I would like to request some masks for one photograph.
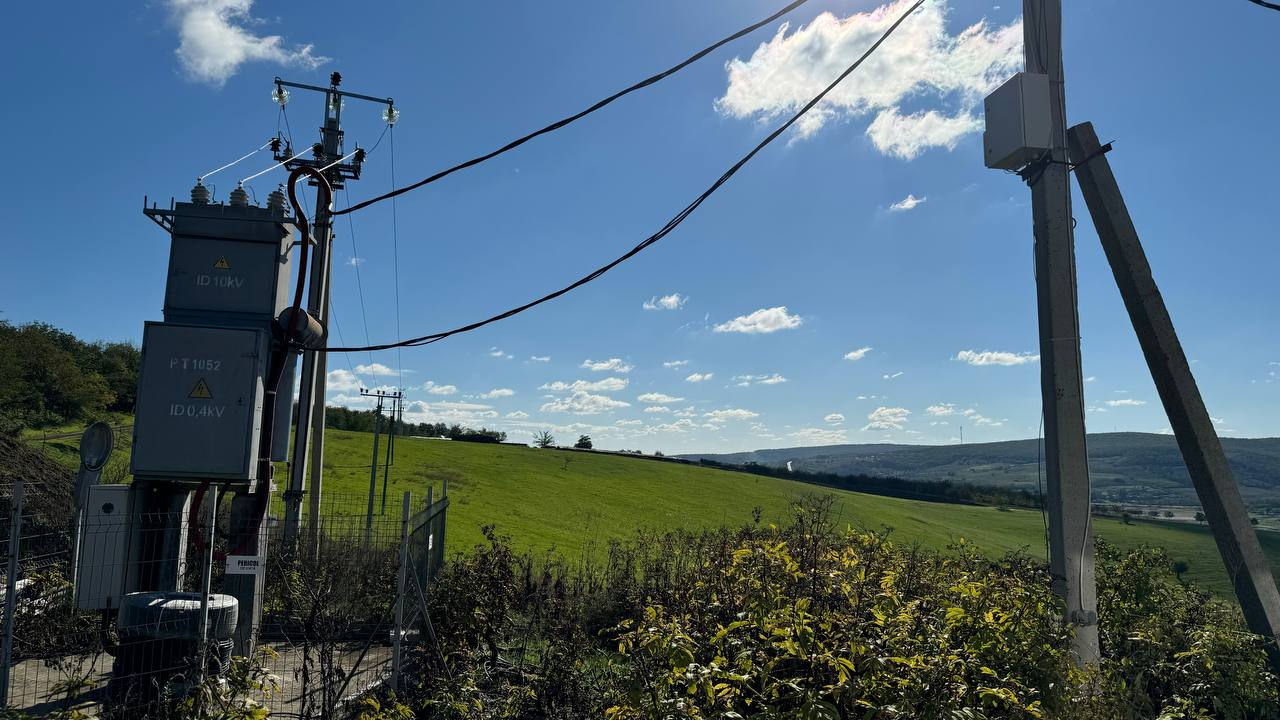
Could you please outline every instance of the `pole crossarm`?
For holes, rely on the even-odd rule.
[[[1200,392],[1111,167],[1090,122],[1071,127],[1068,136],[1077,179],[1184,460],[1251,631],[1270,639],[1272,663],[1280,670],[1280,595],[1233,473]]]

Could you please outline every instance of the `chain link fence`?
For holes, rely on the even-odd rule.
[[[36,717],[73,709],[103,717],[200,717],[232,704],[253,703],[279,717],[336,718],[364,693],[400,683],[409,644],[431,641],[425,591],[443,562],[447,497],[403,497],[400,512],[365,517],[366,496],[328,495],[319,518],[304,517],[304,531],[292,547],[285,545],[283,527],[271,516],[261,531],[267,547],[247,569],[238,555],[229,502],[218,504],[215,491],[173,509],[139,512],[129,485],[98,486],[77,521],[69,488],[19,479],[0,485],[0,560],[3,564],[3,647],[0,651],[0,705]],[[260,577],[261,618],[253,618],[226,594],[247,573]],[[125,587],[167,587],[170,592],[124,594]],[[162,559],[138,561],[164,547],[183,549]],[[241,655],[235,654],[237,630],[247,638]]]

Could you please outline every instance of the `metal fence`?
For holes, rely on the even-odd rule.
[[[365,518],[366,497],[328,496],[318,523],[305,517],[306,529],[294,547],[285,547],[283,528],[269,517],[261,581],[263,610],[259,621],[230,609],[222,592],[242,579],[228,573],[228,553],[235,556],[228,509],[213,502],[166,512],[129,513],[88,509],[77,526],[68,488],[18,481],[0,487],[0,560],[4,560],[3,647],[0,652],[0,705],[38,716],[74,708],[102,716],[128,718],[162,715],[185,702],[188,715],[199,715],[201,703],[214,711],[219,703],[253,701],[279,717],[334,717],[365,693],[400,682],[407,645],[434,637],[425,609],[427,588],[444,561],[446,494],[417,501],[405,492],[400,512]],[[169,586],[190,594],[140,603],[119,595],[123,577],[131,587]],[[186,549],[179,557],[148,563],[136,562],[145,544],[165,544]],[[233,657],[232,633],[238,624],[252,634],[249,657]]]

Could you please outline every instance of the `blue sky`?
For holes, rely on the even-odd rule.
[[[502,428],[519,440],[548,427],[564,442],[588,432],[600,447],[685,452],[848,442],[952,442],[962,424],[967,442],[1035,437],[1040,413],[1028,191],[1016,178],[981,166],[980,98],[1020,57],[1019,4],[931,0],[816,118],[769,147],[671,236],[591,286],[512,320],[426,348],[332,359],[332,401],[352,404],[353,387],[402,382],[369,370],[401,367],[414,417]],[[378,3],[368,6],[240,0],[174,0],[133,4],[21,4],[8,11],[15,32],[3,48],[8,101],[0,105],[11,173],[4,183],[0,309],[10,322],[45,321],[89,338],[139,341],[144,320],[160,319],[167,247],[163,233],[140,214],[142,198],[184,197],[196,176],[245,153],[276,132],[279,115],[269,96],[274,75],[320,84],[337,68],[351,91],[394,96],[403,113],[395,132],[395,170],[402,183],[472,156],[579,108],[782,6],[782,0],[660,0],[642,3]],[[1275,436],[1280,389],[1275,182],[1275,42],[1280,16],[1243,1],[1146,3],[1082,0],[1065,3],[1068,115],[1116,143],[1111,159],[1211,412],[1225,436]],[[788,29],[770,27],[576,125],[407,196],[397,206],[401,329],[416,336],[478,319],[559,287],[649,235],[856,55],[885,22],[876,2],[814,0],[792,16]],[[1081,199],[1075,196],[1081,309],[1089,430],[1162,431],[1168,426]],[[334,309],[347,344],[366,338],[354,262],[358,262],[370,340],[396,339],[391,204],[382,203],[339,223],[335,244]],[[391,144],[384,140],[349,191],[353,203],[390,187]],[[312,142],[321,112],[318,98],[295,92],[287,114],[296,143]],[[371,145],[382,129],[378,107],[351,102],[344,115],[348,141]],[[237,179],[269,164],[260,156],[212,179],[222,199]],[[260,200],[283,178],[277,171],[252,183]]]

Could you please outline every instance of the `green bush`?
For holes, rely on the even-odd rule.
[[[1125,554],[1100,542],[1098,550],[1099,608],[1103,664],[1086,672],[1072,663],[1070,636],[1043,563],[1017,554],[995,561],[981,557],[961,541],[944,554],[896,544],[885,534],[833,530],[821,503],[800,506],[789,526],[646,534],[610,546],[607,563],[569,566],[556,556],[518,556],[489,528],[486,544],[455,558],[432,591],[431,612],[437,637],[415,656],[421,680],[398,700],[432,718],[612,718],[616,720],[779,718],[1277,718],[1280,696],[1260,639],[1245,632],[1237,610],[1173,579],[1164,553],[1145,549]]]

